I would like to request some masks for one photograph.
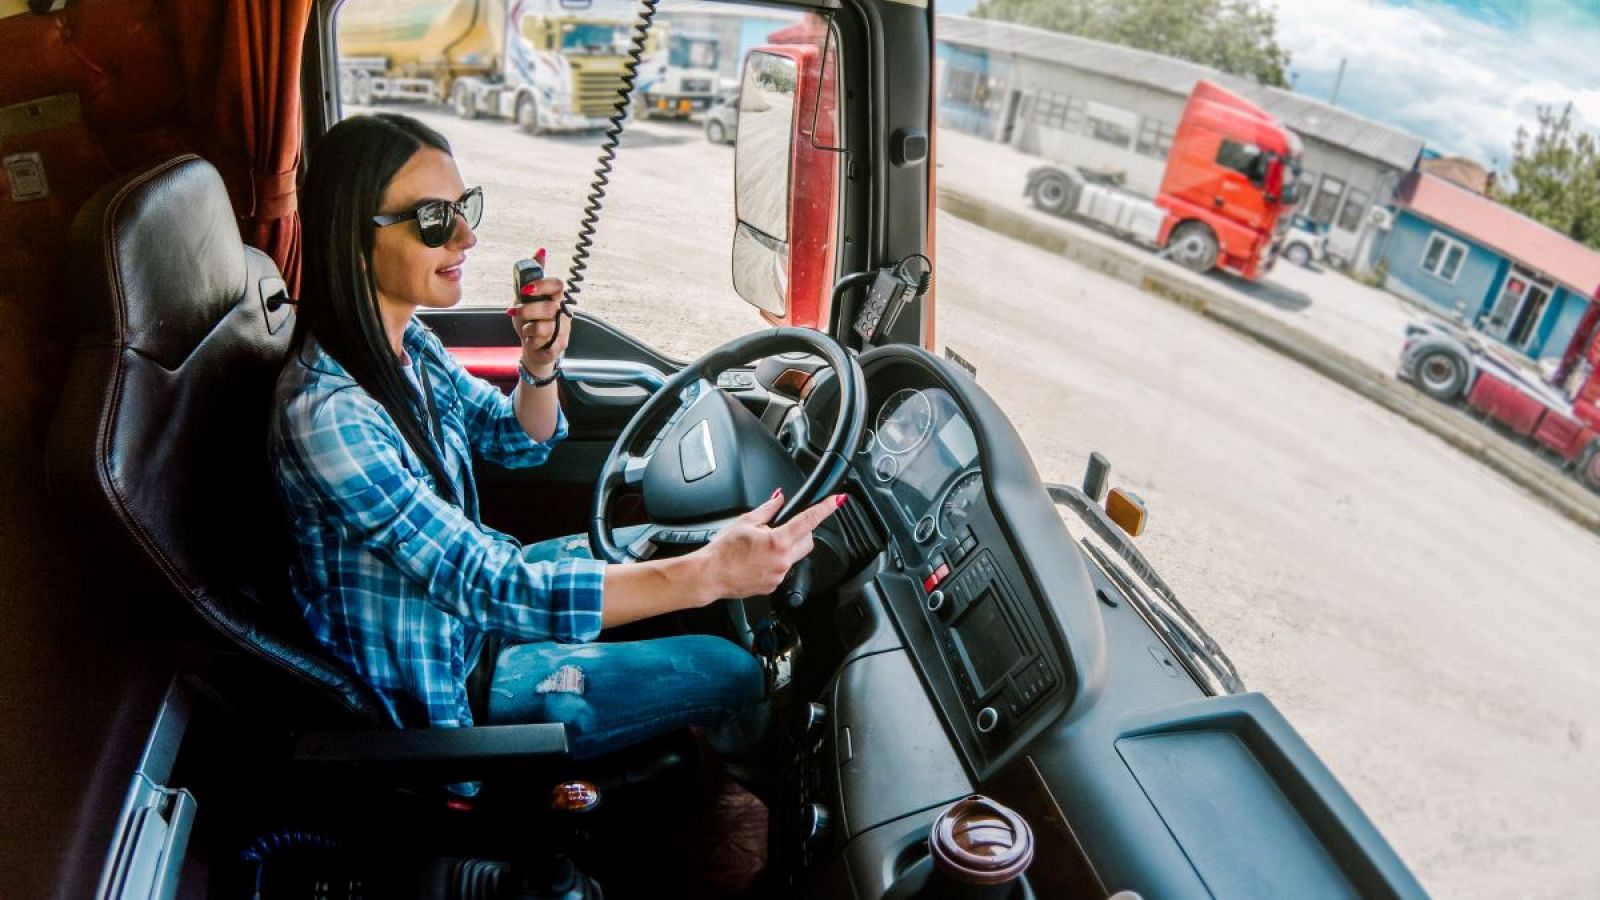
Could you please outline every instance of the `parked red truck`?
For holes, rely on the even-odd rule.
[[[1397,375],[1436,399],[1449,403],[1464,399],[1469,408],[1556,455],[1587,486],[1600,492],[1600,289],[1596,289],[1595,298],[1576,329],[1557,368],[1548,381],[1529,376],[1509,352],[1481,336],[1437,319],[1409,325]]]
[[[1182,265],[1202,273],[1218,268],[1252,281],[1271,269],[1294,209],[1302,146],[1298,137],[1258,106],[1212,82],[1200,80],[1192,90],[1176,130],[1157,198],[1150,200],[1108,184],[1095,183],[1094,178],[1072,167],[1044,166],[1030,170],[1024,192],[1037,207],[1053,214],[1088,221],[1122,235],[1162,249]]]

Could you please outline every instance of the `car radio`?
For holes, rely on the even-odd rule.
[[[1032,620],[1024,613],[988,549],[968,554],[966,565],[952,578],[947,565],[936,565],[924,583],[924,605],[935,638],[967,710],[970,723],[979,735],[999,735],[1016,723],[1057,683],[1058,675],[1040,651],[1041,644]]]

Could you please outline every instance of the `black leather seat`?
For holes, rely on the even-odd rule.
[[[242,243],[228,196],[217,170],[196,156],[183,156],[109,184],[74,220],[68,285],[78,336],[61,402],[52,425],[48,458],[50,490],[89,531],[83,536],[116,585],[111,602],[140,604],[161,627],[180,634],[186,672],[252,719],[300,733],[299,756],[325,760],[473,760],[518,758],[566,751],[565,731],[561,725],[501,726],[431,731],[376,728],[387,721],[373,693],[314,642],[287,589],[289,547],[268,459],[267,433],[275,380],[287,353],[294,317],[272,259]]]

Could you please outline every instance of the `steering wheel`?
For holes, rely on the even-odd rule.
[[[643,557],[615,544],[609,510],[615,497],[624,489],[639,488],[648,524],[636,543],[703,545],[732,519],[767,500],[776,486],[784,489],[787,498],[773,522],[778,524],[837,489],[847,469],[849,456],[862,437],[867,393],[861,368],[845,349],[827,335],[807,328],[782,327],[743,336],[714,349],[674,374],[635,414],[620,434],[596,480],[589,536],[594,556],[617,564]],[[825,449],[810,474],[805,473],[768,427],[735,397],[716,387],[717,375],[735,366],[786,351],[804,352],[824,359],[839,387],[839,413]]]

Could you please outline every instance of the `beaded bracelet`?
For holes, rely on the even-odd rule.
[[[541,378],[533,375],[523,362],[519,360],[518,365],[519,377],[522,383],[534,388],[542,388],[555,382],[561,376],[562,372],[559,362],[548,377]]]

